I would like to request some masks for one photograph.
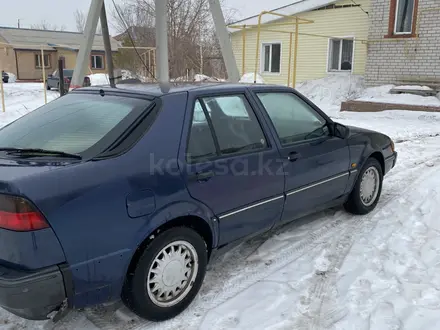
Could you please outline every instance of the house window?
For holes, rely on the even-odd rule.
[[[415,0],[396,0],[396,5],[394,33],[397,34],[411,34],[413,31],[413,24],[414,16]]]
[[[262,53],[263,57],[262,66],[262,72],[267,73],[280,73],[281,59],[281,43],[266,43],[268,44],[263,44],[263,49]]]
[[[92,65],[92,69],[104,69],[104,56],[102,55],[92,55],[91,58]]]
[[[416,29],[417,23],[416,25],[418,10],[418,6],[419,0],[390,0],[390,16],[389,21],[388,34],[384,37],[389,38],[411,38],[415,37]]]
[[[330,39],[329,43],[329,56],[328,71],[352,71],[353,57],[353,53],[354,43],[352,39]]]
[[[35,54],[35,67],[38,68],[42,68],[42,59],[41,54]],[[44,55],[44,64],[45,68],[50,68],[50,55]]]

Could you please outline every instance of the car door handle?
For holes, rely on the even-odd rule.
[[[191,180],[200,182],[204,182],[209,181],[213,176],[214,178],[215,174],[213,171],[206,171],[208,172],[203,172],[197,173],[190,178]]]
[[[290,154],[289,152],[288,159],[290,162],[294,162],[301,158],[301,154],[297,152],[291,152]]]

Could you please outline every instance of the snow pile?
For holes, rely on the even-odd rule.
[[[8,72],[7,73],[9,77],[8,83],[12,83],[16,82],[16,75],[12,73]]]
[[[197,74],[192,78],[188,78],[190,77],[183,76],[169,80],[172,82],[176,82],[176,83],[180,82],[184,83],[185,82],[221,82],[225,81],[224,79],[216,78],[217,77],[212,77],[202,74]]]
[[[357,101],[378,102],[397,104],[419,105],[428,106],[440,106],[440,99],[434,96],[424,96],[409,94],[391,94],[389,93],[391,89],[396,88],[394,85],[383,85],[383,86],[367,88],[360,97],[356,99]],[[397,88],[403,87],[410,87],[408,86],[400,86]],[[423,88],[423,85],[418,87]]]
[[[122,69],[121,72],[122,80],[137,79],[141,81],[142,82],[148,82],[148,79],[144,76],[141,74],[136,73],[129,70]]]
[[[109,85],[110,82],[109,81],[108,74],[105,74],[101,73],[99,74],[92,74],[88,76],[90,79],[92,87],[93,86]]]
[[[218,82],[221,81],[217,78],[208,76],[201,74],[196,74],[194,77],[193,81],[196,82]]]
[[[243,75],[240,80],[240,83],[254,83],[255,79],[255,74],[253,73],[247,73]],[[265,82],[262,76],[258,74],[257,73],[256,83],[259,84],[264,84]]]
[[[364,90],[364,80],[362,76],[352,75],[338,75],[330,75],[324,78],[315,80],[307,81],[299,84],[296,89],[310,99],[319,106],[323,105],[327,106],[329,105],[340,106],[341,102],[351,99],[355,99],[359,97]]]
[[[139,77],[131,71],[129,70],[121,70],[122,80],[131,79],[138,79]]]
[[[402,90],[417,90],[428,91],[432,91],[433,89],[427,86],[408,85],[407,85],[404,85],[400,86],[395,86],[394,88]]]

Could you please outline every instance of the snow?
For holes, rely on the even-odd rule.
[[[171,82],[221,82],[225,81],[224,79],[216,78],[217,77],[212,77],[202,74],[196,74],[191,78],[184,76],[182,76],[177,78],[171,79]]]
[[[12,83],[16,82],[16,75],[12,73],[7,72],[7,73],[9,77],[8,83]]]
[[[92,74],[87,76],[90,78],[91,84],[93,86],[109,85],[109,79],[108,74]]]
[[[210,265],[200,293],[188,309],[172,320],[158,324],[144,321],[119,304],[72,312],[57,325],[57,329],[119,329],[123,330],[182,329],[221,330],[225,329],[284,330],[328,329],[335,330],[436,330],[440,328],[440,186],[440,114],[404,111],[386,111],[378,113],[339,112],[340,101],[370,96],[373,100],[386,95],[390,85],[364,90],[362,77],[330,77],[300,84],[299,90],[309,97],[337,122],[381,131],[393,138],[399,155],[396,167],[385,177],[381,200],[373,212],[364,216],[352,216],[340,208],[334,208],[302,219],[240,245]],[[5,84],[7,111],[0,114],[0,126],[5,124],[44,103],[42,84]],[[48,326],[48,322],[25,321],[0,309],[0,329],[42,329]],[[48,100],[58,97],[56,92],[48,92]],[[392,95],[397,99],[403,95]]]
[[[241,77],[240,82],[241,83],[254,83],[255,79],[255,74],[253,73],[246,73]],[[257,74],[256,83],[260,84],[264,84],[265,82],[261,75]]]
[[[93,86],[108,86],[110,83],[109,79],[108,74],[101,73],[99,74],[91,74],[87,76],[90,78],[91,84]],[[121,70],[121,72],[122,80],[131,79],[138,79],[142,81],[146,81],[145,77],[143,77],[132,72],[128,70]]]
[[[434,90],[430,87],[426,86],[408,85],[404,85],[400,86],[395,86],[394,88],[402,90],[422,90],[430,91]]]
[[[42,83],[9,83],[4,85],[6,112],[0,112],[0,127],[24,115],[38,107],[42,106],[44,103],[44,87]],[[59,97],[59,92],[55,91],[47,91],[47,98],[48,102]]]
[[[429,97],[417,95],[407,94],[390,94],[389,91],[396,86],[393,85],[385,85],[387,86],[374,87],[366,89],[362,95],[362,96],[357,99],[359,101],[380,102],[396,104],[420,105],[429,106],[440,106],[440,99],[434,96],[429,96]]]
[[[197,74],[195,75],[193,80],[196,82],[211,81],[218,81],[218,79],[213,77],[210,77],[206,75],[202,74]]]
[[[351,99],[355,99],[361,96],[364,91],[364,80],[362,76],[354,75],[343,76],[334,74],[321,79],[308,81],[298,84],[296,89],[309,98],[316,104],[324,109],[330,106],[339,108],[341,103],[342,102]]]

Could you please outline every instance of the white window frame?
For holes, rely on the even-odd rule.
[[[393,31],[395,35],[409,35],[413,34],[414,19],[415,19],[414,15],[416,6],[415,0],[414,0],[412,16],[411,25],[411,30],[408,32],[397,32],[397,29],[398,15],[400,3],[403,0],[396,0],[396,5],[394,23],[394,31]]]
[[[337,37],[329,38],[328,41],[327,57],[326,64],[326,68],[327,73],[336,73],[340,74],[349,73],[353,73],[354,70],[355,60],[356,40],[354,36],[345,36],[341,37]],[[331,65],[330,64],[330,60],[332,55],[331,52],[331,44],[333,40],[352,40],[353,42],[352,59],[352,63],[351,70],[334,70],[330,69]],[[343,43],[341,41],[340,45],[339,58],[339,68],[341,67],[342,57],[342,49]]]
[[[92,65],[92,69],[99,70],[103,70],[105,69],[104,56],[105,55],[97,54],[93,54],[91,55]],[[102,67],[100,68],[96,67],[96,57],[101,57],[102,59]]]
[[[283,50],[283,46],[281,41],[272,41],[268,42],[262,42],[261,45],[261,49],[260,70],[260,74],[280,76],[282,71],[282,64]],[[275,44],[279,44],[280,46],[280,72],[271,72],[272,62],[272,45],[274,45]],[[264,71],[265,50],[265,46],[271,46],[270,49],[270,54],[269,61],[270,71]]]
[[[41,54],[34,54],[37,56],[38,60],[38,66],[37,64],[36,69],[42,69],[42,61],[44,62],[44,59]],[[43,62],[45,68],[51,68],[51,58],[50,54],[44,54],[44,57],[48,56],[47,57],[48,59],[47,64],[47,66],[45,62],[44,64]]]

